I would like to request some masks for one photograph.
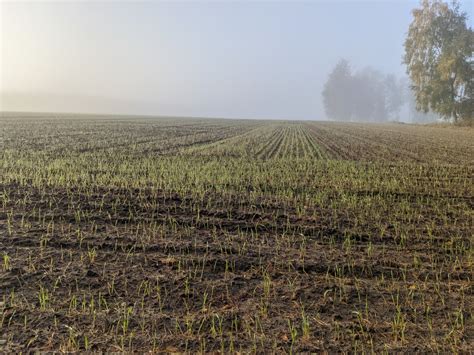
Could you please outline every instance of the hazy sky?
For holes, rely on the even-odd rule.
[[[247,1],[181,2],[25,2],[1,2],[1,56],[0,89],[2,93],[1,110],[56,111],[259,118],[325,119],[321,99],[321,90],[329,72],[341,57],[348,59],[356,69],[369,65],[386,72],[402,75],[405,69],[401,64],[404,38],[411,18],[410,10],[418,5],[418,1],[361,1],[254,2]],[[468,11],[472,27],[473,0],[462,2],[463,10]]]

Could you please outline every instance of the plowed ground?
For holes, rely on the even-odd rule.
[[[0,243],[3,260],[0,276],[0,352],[37,351],[114,351],[265,352],[342,351],[467,352],[474,347],[473,289],[474,130],[400,125],[367,125],[273,121],[70,118],[4,118],[0,119]]]

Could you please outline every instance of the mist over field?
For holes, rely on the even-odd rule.
[[[1,2],[1,111],[76,112],[241,118],[302,119],[320,120],[328,118],[321,94],[330,73],[341,59],[348,60],[354,72],[378,71],[382,77],[390,75],[398,81],[406,79],[405,68],[402,64],[403,44],[413,9],[418,1],[374,2],[336,1],[290,2],[144,2],[134,3],[112,2],[28,2]],[[379,114],[366,120],[410,120],[411,116],[407,99],[399,113],[381,119]],[[472,15],[472,1],[461,2],[464,11]]]

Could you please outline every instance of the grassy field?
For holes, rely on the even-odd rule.
[[[254,352],[354,351],[361,352],[470,352],[474,346],[473,242],[474,214],[474,130],[403,125],[372,125],[341,123],[226,120],[91,118],[83,116],[76,118],[0,118],[0,242],[3,260],[0,277],[0,351],[97,350],[125,351]]]

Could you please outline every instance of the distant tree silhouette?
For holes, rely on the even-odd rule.
[[[397,80],[394,74],[388,74],[385,79],[384,84],[386,99],[387,111],[389,115],[391,115],[392,120],[399,121],[400,117],[400,111],[404,103],[404,84],[403,79]]]
[[[347,60],[341,59],[330,74],[328,79],[324,87],[322,94],[325,111],[327,116],[332,119],[342,121],[351,119],[351,108],[347,101],[352,93],[351,72],[350,66]]]
[[[335,120],[380,122],[384,122],[390,120],[398,120],[400,111],[404,103],[403,87],[393,74],[385,76],[380,72],[370,67],[365,68],[352,74],[349,62],[343,59],[339,61],[329,76],[322,93],[324,106],[328,118]]]

